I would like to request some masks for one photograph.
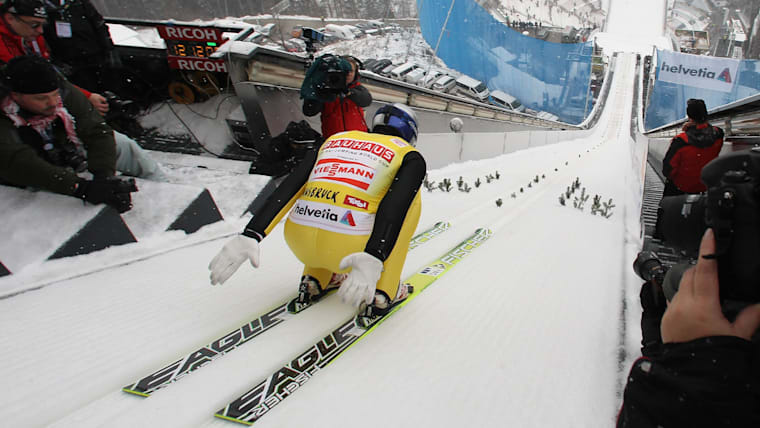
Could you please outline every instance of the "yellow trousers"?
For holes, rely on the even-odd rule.
[[[339,268],[340,261],[349,254],[364,251],[369,235],[350,235],[333,232],[294,223],[288,219],[285,224],[284,235],[286,242],[296,257],[305,265],[302,275],[309,275],[317,279],[322,289],[326,287],[333,273],[342,272]],[[417,227],[421,210],[420,197],[416,197],[408,211],[394,247],[389,256],[384,262],[384,270],[377,284],[376,288],[386,293],[390,299],[394,299],[397,293],[401,274],[409,247],[409,243]]]

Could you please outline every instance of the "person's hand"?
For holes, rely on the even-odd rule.
[[[259,266],[260,255],[259,242],[255,239],[243,235],[239,235],[227,242],[217,255],[213,258],[208,267],[210,271],[210,280],[212,285],[222,284],[228,280],[237,270],[245,260],[248,260],[255,269]]]
[[[686,271],[683,276],[677,292],[668,307],[662,319],[661,332],[663,343],[680,342],[685,342],[709,336],[735,336],[749,340],[760,325],[760,304],[755,304],[744,309],[737,317],[733,323],[729,322],[722,313],[719,297],[718,266],[716,259],[705,259],[704,255],[715,254],[715,241],[712,229],[708,229],[702,239],[699,251],[699,258],[696,266]]]
[[[123,179],[116,177],[108,177],[104,178],[98,178],[91,180],[82,180],[78,183],[74,193],[74,196],[93,204],[99,204],[104,203],[114,208],[120,213],[124,213],[132,208],[131,199],[131,192],[138,191],[134,179]]]
[[[341,270],[352,268],[340,287],[338,293],[342,301],[357,307],[364,303],[370,304],[374,300],[376,285],[383,271],[383,262],[377,258],[365,252],[357,252],[344,257],[341,261],[339,266]]]
[[[89,100],[93,106],[101,115],[105,115],[109,109],[109,105],[106,99],[101,95],[96,93],[92,93],[89,98]]]

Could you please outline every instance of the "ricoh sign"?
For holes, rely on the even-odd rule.
[[[160,36],[164,39],[167,50],[167,60],[170,68],[179,70],[211,72],[216,73],[227,73],[227,66],[224,60],[209,58],[226,39],[223,35],[223,30],[214,27],[182,26],[163,25],[156,27]]]
[[[168,57],[168,62],[170,67],[175,69],[193,71],[202,71],[227,73],[227,67],[224,60],[216,60],[201,58],[175,57]]]

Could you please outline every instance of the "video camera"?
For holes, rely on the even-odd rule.
[[[704,167],[701,174],[702,181],[708,189],[706,194],[672,196],[663,198],[660,205],[662,210],[659,225],[666,244],[693,256],[697,255],[702,236],[708,227],[714,230],[716,245],[714,257],[718,260],[721,301],[743,303],[760,302],[760,199],[760,148],[733,153],[716,158]],[[646,280],[654,277],[658,269],[655,262],[640,253],[633,268],[639,276]]]
[[[316,99],[325,102],[333,100],[339,93],[347,91],[347,76],[352,67],[350,63],[345,59],[335,55],[330,54],[326,54],[319,57],[311,64],[306,73],[301,89],[301,96],[305,99]]]

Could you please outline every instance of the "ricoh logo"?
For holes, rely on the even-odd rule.
[[[312,180],[323,181],[331,181],[349,185],[363,190],[367,190],[374,179],[375,175],[375,170],[367,165],[357,162],[345,161],[338,159],[329,158],[320,160],[314,168],[312,175]]]
[[[346,205],[366,210],[368,207],[368,202],[356,197],[350,195],[346,195],[343,202]]]
[[[323,149],[343,148],[355,151],[367,152],[375,155],[389,162],[393,160],[395,156],[395,152],[381,144],[373,142],[364,141],[360,141],[352,139],[338,139],[326,142],[323,146]]]
[[[727,83],[732,83],[731,73],[729,68],[725,68],[719,73],[712,71],[707,67],[695,68],[697,67],[686,67],[681,64],[674,66],[669,65],[663,61],[661,68],[661,71],[676,74],[708,79],[713,79]]]

